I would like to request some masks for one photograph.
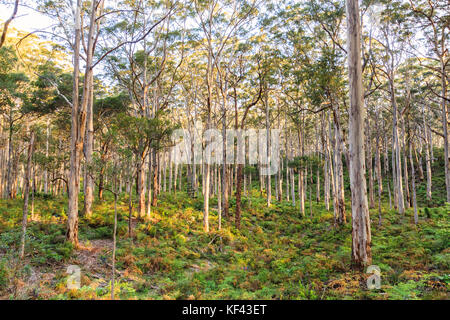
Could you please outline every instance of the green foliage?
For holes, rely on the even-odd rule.
[[[394,210],[389,210],[387,202],[382,203],[382,226],[377,227],[378,209],[371,209],[373,263],[381,268],[381,290],[366,290],[365,275],[351,269],[351,222],[339,228],[334,227],[333,213],[326,210],[323,203],[312,202],[313,218],[300,217],[297,208],[287,201],[274,201],[269,209],[257,189],[252,189],[247,200],[252,205],[244,205],[240,231],[234,227],[234,219],[222,218],[222,230],[218,231],[217,198],[211,198],[210,233],[203,233],[203,198],[191,199],[186,192],[161,192],[157,207],[152,207],[151,219],[146,221],[134,221],[134,238],[128,239],[128,195],[122,195],[118,202],[118,237],[116,266],[118,270],[117,296],[126,299],[371,299],[444,299],[449,287],[449,236],[448,206],[421,208],[418,226],[413,224],[412,210],[408,210],[403,218]],[[81,244],[96,249],[75,251],[65,240],[65,199],[35,196],[35,209],[40,221],[30,222],[26,240],[26,265],[45,274],[54,269],[62,270],[68,264],[76,264],[89,259],[94,267],[83,271],[82,288],[74,293],[65,289],[66,274],[60,273],[54,275],[54,281],[42,285],[50,292],[47,297],[58,299],[92,299],[108,297],[114,208],[111,195],[107,193],[104,201],[94,203],[94,211],[91,217],[81,217],[79,227]],[[0,201],[0,271],[0,291],[10,292],[17,246],[20,241],[21,199]],[[17,271],[22,281],[30,281],[30,271],[23,268]],[[232,197],[230,202],[232,214],[234,202]]]
[[[2,258],[0,261],[0,292],[1,292],[7,288],[9,284],[9,280],[10,276],[9,277],[9,272],[6,259]]]

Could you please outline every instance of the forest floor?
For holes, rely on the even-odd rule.
[[[372,275],[351,270],[351,230],[350,207],[347,202],[347,225],[335,228],[332,209],[328,212],[322,203],[312,203],[312,216],[307,202],[305,217],[287,201],[276,202],[268,209],[265,200],[255,188],[251,196],[243,201],[242,227],[238,231],[230,220],[224,219],[222,231],[217,230],[216,198],[211,199],[210,233],[204,234],[202,226],[202,198],[190,199],[184,192],[163,193],[150,221],[133,223],[135,229],[133,238],[128,238],[128,201],[125,195],[119,202],[116,289],[116,297],[123,299],[449,299],[450,279],[449,206],[420,209],[418,226],[414,225],[412,208],[403,217],[383,203],[382,226],[378,227],[378,209],[371,209],[373,264],[381,269],[381,288],[369,290],[365,281]],[[89,219],[81,217],[79,226],[81,248],[77,251],[64,241],[66,215],[64,211],[65,198],[36,197],[35,214],[40,221],[30,221],[26,244],[26,258],[22,261],[17,260],[17,249],[20,242],[21,199],[0,201],[0,299],[108,299],[110,295],[113,217],[113,199],[95,203],[93,216]],[[81,267],[81,288],[77,290],[67,288],[69,264]],[[233,198],[230,212],[234,212]]]

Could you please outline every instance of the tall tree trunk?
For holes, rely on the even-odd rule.
[[[163,152],[162,157],[163,164],[162,168],[163,172],[163,178],[162,176],[163,182],[163,188],[162,188],[165,193],[167,190],[167,182],[166,184],[167,178],[167,153],[165,152]]]
[[[128,217],[128,235],[131,239],[132,235],[132,211],[133,207],[132,196],[132,192],[133,188],[132,185],[133,177],[131,176],[128,183],[129,186],[128,191],[127,189],[129,199],[128,200],[128,210],[129,208]]]
[[[157,206],[158,195],[159,183],[158,185],[159,180],[158,177],[159,169],[158,171],[159,163],[156,150],[157,149],[153,149],[152,152],[152,164],[153,180],[152,187],[153,185],[152,200],[152,206],[155,207]]]
[[[146,214],[147,218],[150,218],[151,214],[152,193],[152,150],[150,149],[148,153],[148,163],[147,182],[147,201]]]
[[[349,122],[349,143],[350,179],[352,198],[352,261],[355,267],[360,268],[370,265],[372,261],[371,250],[371,233],[366,186],[364,159],[364,104],[361,61],[361,45],[360,40],[361,36],[359,4],[357,0],[346,0],[347,20],[347,42],[350,103]]]
[[[168,160],[169,174],[168,191],[170,192],[172,191],[173,183],[173,173],[172,156],[172,152],[169,151],[168,156]]]
[[[242,182],[243,168],[243,164],[238,164],[237,167],[237,173],[236,194],[236,206],[235,215],[236,227],[240,229],[241,213],[241,196]]]
[[[378,120],[378,116],[376,116],[376,123],[375,121],[376,129],[376,144],[375,148],[376,156],[375,154],[376,160],[376,170],[378,186],[378,226],[381,226],[382,222],[382,215],[381,198],[383,190],[383,183],[382,176],[380,148],[380,136]],[[390,200],[390,195],[389,198]]]
[[[22,219],[22,231],[20,251],[20,258],[23,259],[24,255],[25,246],[25,242],[27,223],[28,214],[29,194],[30,180],[32,163],[32,159],[34,143],[35,136],[34,131],[32,131],[28,148],[27,162],[27,166],[25,175],[24,196],[23,216]]]
[[[404,167],[403,165],[404,172],[404,176],[403,174],[405,187],[406,202],[405,209],[409,209],[411,205],[411,199],[409,187],[408,166],[407,160],[405,136],[406,136],[405,127],[405,120],[403,120],[402,123],[402,138],[403,150],[404,150],[403,155],[403,159]]]
[[[80,177],[80,171],[81,159],[86,131],[87,117],[87,109],[93,88],[92,74],[93,72],[93,57],[95,41],[94,32],[94,26],[99,20],[96,19],[96,13],[98,1],[94,0],[91,2],[87,50],[86,48],[85,69],[82,98],[80,105],[78,102],[78,87],[80,48],[81,26],[80,28],[81,12],[81,1],[77,0],[77,8],[75,14],[75,32],[74,55],[74,77],[72,111],[70,157],[69,190],[68,213],[67,231],[66,238],[76,247],[78,247],[78,200]]]
[[[389,79],[390,87],[390,91],[391,101],[393,108],[393,154],[395,161],[393,164],[395,167],[396,186],[395,190],[396,190],[398,210],[400,214],[404,214],[405,209],[404,198],[402,177],[401,154],[401,147],[399,139],[398,124],[398,109],[395,94],[393,75],[393,72],[391,72],[391,79]]]
[[[218,230],[221,230],[222,222],[222,203],[221,198],[222,194],[221,189],[221,184],[219,183],[217,183],[218,190],[217,194],[218,200],[217,198],[218,206]],[[218,181],[221,181],[220,174],[220,170],[218,170]]]
[[[266,145],[267,161],[267,165],[270,169],[271,158],[270,145],[270,110],[268,100],[268,92],[266,87],[265,102],[266,111],[265,109],[266,130]],[[272,175],[268,174],[266,175],[267,183],[266,188],[267,206],[270,207],[271,203],[272,190],[271,187],[271,176]]]
[[[114,215],[113,236],[113,240],[112,261],[112,269],[111,290],[111,299],[114,300],[114,296],[115,274],[115,270],[116,244],[117,224],[117,190],[115,190],[114,195]]]
[[[425,159],[426,163],[427,185],[426,191],[427,197],[427,201],[430,203],[432,199],[432,180],[431,163],[430,150],[430,146],[432,146],[431,141],[428,140],[428,136],[427,131],[428,127],[425,122],[425,117],[424,106],[423,108],[423,121],[424,129]]]
[[[80,24],[81,4],[81,0],[77,0],[75,16],[75,31],[74,52],[73,59],[74,63],[73,84],[72,114],[71,123],[70,165],[70,168],[68,188],[69,188],[68,213],[68,217],[66,238],[78,248],[78,204],[79,182],[79,168],[80,156],[79,147],[77,146],[80,122],[79,124],[79,98],[79,71],[80,49],[80,41],[81,29]]]
[[[335,225],[337,224],[338,214],[338,210],[339,210],[338,206],[337,187],[336,172],[335,165],[336,167],[335,158],[332,154],[331,152],[331,148],[334,148],[335,141],[333,138],[331,123],[330,119],[330,115],[328,113],[329,140],[328,138],[329,144],[328,146],[327,144],[327,153],[329,157],[329,172],[331,185],[331,189],[333,197],[333,205],[334,221]]]
[[[419,178],[422,182],[424,180],[423,163],[422,152],[423,146],[422,144],[418,144],[420,145],[420,149],[419,150],[415,149],[413,150],[414,152],[415,159],[418,166],[417,170],[418,169]],[[420,152],[417,152],[418,151]]]
[[[31,182],[31,220],[34,220],[35,218],[34,210],[35,208],[34,203],[35,205],[35,201],[36,183],[36,167],[33,163],[32,167]]]
[[[367,140],[366,144],[367,150],[367,166],[368,170],[369,186],[369,205],[370,209],[375,207],[374,198],[374,194],[373,167],[372,154],[371,141],[370,120],[367,118],[366,124],[367,132]]]
[[[298,179],[298,186],[299,204],[300,212],[303,217],[305,216],[305,197],[304,182],[304,178],[303,173],[304,175],[303,169],[300,168],[299,170]]]
[[[93,119],[93,90],[90,90],[89,99],[87,106],[87,122],[86,131],[85,152],[84,152],[86,160],[85,177],[84,204],[84,212],[87,218],[92,215],[92,207],[94,187],[94,183],[92,175],[93,153],[94,134]],[[93,75],[91,72],[91,77],[90,82],[93,83]]]
[[[12,190],[13,186],[12,187],[13,181],[13,166],[14,162],[13,155],[13,138],[12,140],[13,132],[13,116],[11,111],[10,113],[9,120],[8,141],[8,156],[7,169],[6,184],[7,182],[6,191],[6,197],[10,199],[13,199],[13,194]]]
[[[138,181],[138,214],[139,218],[144,219],[146,215],[145,188],[145,171],[144,167],[145,161],[145,156],[141,156],[139,160],[138,161],[137,173]]]
[[[295,202],[296,199],[295,194],[295,177],[294,173],[293,168],[290,168],[289,172],[290,178],[291,192],[291,196],[292,204],[295,208],[296,203]]]
[[[46,159],[48,159],[49,153],[49,147],[50,129],[50,122],[48,118],[47,122],[46,137],[46,154],[45,152]],[[44,174],[44,193],[47,194],[48,194],[48,169],[46,164]]]
[[[418,218],[417,205],[416,194],[415,177],[415,173],[414,164],[413,160],[412,153],[413,144],[410,138],[409,145],[409,157],[411,169],[411,176],[412,192],[412,196],[414,212],[414,223],[418,225]]]
[[[443,128],[444,150],[445,177],[446,185],[447,202],[450,203],[450,159],[449,148],[448,127],[447,100],[447,85],[446,66],[448,62],[444,62],[441,56],[441,86],[442,90],[441,94],[442,102],[442,122]],[[446,50],[448,53],[448,48]],[[444,48],[441,49],[444,50]]]
[[[327,136],[325,133],[326,130],[325,125],[325,112],[322,112],[321,119],[321,134],[322,146],[325,151],[324,160],[323,175],[324,173],[324,203],[327,211],[331,210],[330,209],[329,201],[330,199],[330,186],[329,163],[329,156],[328,152],[329,148],[328,145]]]
[[[345,198],[343,176],[342,150],[343,141],[342,140],[340,130],[340,118],[338,106],[333,106],[333,115],[335,139],[334,165],[335,171],[335,187],[336,207],[337,211],[336,213],[337,223],[340,225],[346,223],[345,206]]]

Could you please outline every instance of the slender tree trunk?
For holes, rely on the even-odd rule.
[[[45,155],[47,159],[49,155],[49,147],[50,129],[50,124],[48,119],[47,121],[46,140],[46,151]],[[45,166],[44,177],[44,193],[47,194],[48,192],[48,170],[47,166]]]
[[[298,186],[299,202],[300,212],[303,217],[305,216],[305,198],[304,181],[304,177],[303,175],[304,173],[302,169],[299,170],[298,181]]]
[[[36,167],[33,163],[32,167],[31,182],[31,220],[34,220],[35,218],[34,210],[35,208],[34,203],[35,205],[34,199],[35,201],[36,183]]]
[[[222,194],[221,189],[221,184],[219,183],[217,184],[218,190],[218,194],[217,192],[218,198],[217,200],[218,204],[218,230],[221,230],[222,222],[222,203],[221,198]],[[221,181],[220,172],[220,170],[218,170],[218,181]]]
[[[397,209],[398,207],[398,194],[397,190],[398,186],[397,181],[397,176],[396,163],[395,159],[396,157],[396,153],[394,147],[392,147],[391,162],[392,172],[393,192],[393,196],[394,208]]]
[[[167,190],[167,156],[166,152],[163,152],[162,156],[163,166],[162,164],[163,175],[162,180],[163,178],[163,188],[162,188],[165,193]]]
[[[286,170],[285,168],[286,174],[286,200],[289,201],[290,187],[290,170],[287,164],[288,163],[287,156],[286,157],[286,166],[285,164]]]
[[[115,276],[115,264],[116,248],[116,244],[117,224],[117,190],[114,194],[114,217],[113,238],[113,242],[112,263],[112,270],[111,291],[111,299],[114,300],[114,296]]]
[[[415,172],[413,159],[412,154],[413,143],[412,145],[411,140],[410,138],[409,145],[409,157],[411,169],[411,176],[412,192],[412,196],[414,212],[414,223],[417,224],[418,224],[418,217],[417,206],[416,195],[415,176]]]
[[[277,200],[279,203],[282,199],[283,186],[282,185],[282,180],[283,164],[281,159],[280,152],[278,152],[277,156],[276,154],[277,159],[277,163],[281,164],[280,165],[280,167],[278,170],[276,174],[276,194]],[[280,129],[281,128],[280,123],[280,119],[281,119],[279,107],[278,97],[277,95],[277,100],[276,100],[278,112],[278,129]]]
[[[376,129],[377,133],[376,138],[376,144],[375,148],[376,154],[376,169],[378,185],[378,226],[381,226],[382,222],[382,215],[381,198],[383,190],[382,170],[381,167],[380,145],[380,134],[378,124],[378,118],[377,116],[376,123]]]
[[[309,192],[309,201],[310,215],[311,220],[313,216],[312,205],[312,188],[310,185]]]
[[[367,152],[367,166],[368,170],[369,186],[369,205],[370,209],[375,207],[374,198],[374,191],[373,170],[372,152],[371,143],[371,135],[370,126],[370,122],[367,118],[366,124],[367,132],[367,137],[366,135],[367,140],[366,144]]]
[[[92,215],[92,208],[94,187],[94,183],[93,178],[91,172],[92,172],[93,156],[94,131],[93,122],[93,90],[90,90],[89,99],[87,106],[87,122],[86,131],[85,152],[84,152],[86,160],[85,175],[84,205],[84,212],[87,218]],[[90,82],[93,83],[93,75],[91,72],[91,77]]]
[[[425,143],[425,158],[426,164],[427,184],[426,192],[427,196],[427,200],[430,204],[431,203],[432,197],[432,179],[431,164],[430,149],[431,141],[428,140],[427,133],[427,126],[425,122],[424,109],[423,111],[424,135]]]
[[[441,94],[442,100],[442,122],[443,128],[444,150],[445,177],[446,185],[447,202],[450,203],[450,159],[449,149],[448,126],[447,102],[446,97],[447,99],[447,84],[446,69],[446,65],[448,62],[448,59],[446,64],[441,56],[441,86],[442,90]],[[446,50],[448,53],[448,48]]]
[[[383,141],[384,159],[384,165],[383,167],[385,177],[388,174],[389,170],[389,161],[387,143],[387,136],[385,127],[384,123],[384,119],[383,121],[383,125],[382,129],[383,133]]]
[[[129,183],[128,194],[129,199],[128,200],[128,210],[129,208],[128,217],[128,234],[131,239],[132,236],[132,211],[133,207],[132,196],[132,189],[133,191],[132,185],[133,177],[130,177]]]
[[[291,184],[290,182],[291,188],[291,194],[292,204],[295,208],[296,203],[295,205],[295,184],[294,180],[295,180],[293,168],[290,168],[290,174]]]
[[[27,163],[25,178],[24,193],[23,191],[24,197],[23,215],[22,220],[22,234],[21,238],[20,257],[22,260],[24,257],[26,232],[27,224],[28,213],[29,195],[30,179],[31,175],[32,159],[34,143],[35,136],[34,131],[32,131],[28,148]]]
[[[333,105],[333,113],[335,140],[334,166],[335,170],[335,191],[336,205],[337,213],[336,211],[337,223],[339,225],[346,223],[345,206],[345,198],[343,178],[342,148],[342,140],[340,132],[340,126],[339,119],[340,119],[338,107]]]
[[[175,193],[177,190],[177,181],[179,173],[178,170],[179,172],[179,166],[176,160],[175,163],[174,167],[173,188],[173,192]],[[182,168],[181,166],[180,171]],[[175,156],[176,158],[176,155]]]
[[[153,185],[152,200],[152,206],[155,207],[157,206],[158,195],[159,183],[158,185],[159,180],[158,177],[159,169],[158,171],[159,163],[156,150],[157,149],[153,149],[152,152],[152,166],[153,180],[152,187]]]
[[[406,206],[405,204],[406,209],[409,209],[411,204],[411,199],[409,187],[408,166],[407,156],[406,152],[406,148],[405,135],[406,135],[405,128],[405,120],[403,120],[402,123],[402,141],[403,147],[404,153],[403,151],[404,175],[405,192],[406,198]]]
[[[70,166],[69,181],[68,185],[69,189],[68,212],[67,232],[66,236],[67,240],[73,243],[75,247],[78,247],[78,204],[79,182],[79,167],[80,155],[79,148],[77,145],[79,131],[79,71],[80,49],[80,41],[81,29],[80,24],[81,4],[81,0],[77,0],[75,18],[75,30],[74,53],[73,93],[72,106],[71,134],[70,155]]]
[[[150,218],[151,214],[152,193],[152,150],[149,150],[148,157],[148,163],[147,182],[147,203],[146,212],[147,218]]]
[[[160,194],[162,189],[162,157],[161,153],[158,152],[157,156],[158,170],[158,186],[157,190],[155,194],[155,196]]]
[[[76,12],[74,56],[74,79],[72,109],[71,138],[71,146],[69,182],[68,184],[69,188],[68,217],[66,238],[78,248],[78,200],[80,177],[80,171],[81,159],[86,130],[87,116],[87,109],[93,87],[92,77],[93,69],[93,57],[95,41],[94,32],[94,26],[96,23],[96,13],[98,1],[95,0],[91,2],[89,28],[85,62],[85,71],[81,104],[78,103],[78,93],[79,59],[81,28],[80,29],[81,1],[78,0]]]
[[[399,139],[398,126],[398,110],[396,101],[395,96],[393,76],[391,72],[390,86],[391,102],[393,106],[393,149],[394,147],[393,153],[395,158],[396,184],[396,188],[397,201],[398,209],[400,214],[404,214],[405,209],[403,188],[401,164],[401,148]]]
[[[329,204],[330,198],[330,180],[328,172],[329,172],[328,163],[329,165],[328,155],[325,156],[324,171],[324,201],[326,209],[328,212],[330,209],[330,202]]]
[[[144,219],[146,215],[145,188],[144,189],[145,179],[145,172],[144,167],[145,159],[146,158],[141,156],[139,160],[138,161],[137,173],[138,183],[138,214],[139,218]]]
[[[172,191],[173,183],[173,173],[172,156],[172,152],[169,152],[168,155],[168,160],[169,174],[168,191],[170,192]]]
[[[13,165],[14,161],[13,156],[13,138],[12,140],[13,132],[13,120],[12,118],[13,116],[11,111],[9,118],[8,144],[8,159],[6,183],[7,183],[6,190],[6,197],[10,199],[13,199],[13,194],[12,190],[13,186],[12,187],[13,181]]]
[[[265,109],[266,116],[265,114],[266,120],[266,138],[267,166],[270,167],[271,160],[270,143],[270,110],[268,100],[268,94],[267,89],[266,87],[265,101],[266,111]],[[271,175],[267,173],[266,177],[267,181],[266,191],[267,201],[267,206],[270,207],[271,203],[272,192],[271,185]]]
[[[329,149],[328,145],[327,136],[325,133],[326,129],[325,128],[325,114],[326,113],[322,112],[321,119],[321,132],[322,146],[325,151],[324,160],[323,175],[324,173],[324,203],[327,211],[331,210],[330,209],[330,206],[329,202],[330,198],[330,175],[328,174],[329,170],[329,155],[328,151]]]
[[[391,194],[391,190],[389,180],[388,181],[388,190],[389,204],[389,208],[392,209],[392,201],[391,196],[392,198]]]
[[[422,182],[424,180],[423,163],[422,153],[423,145],[420,144],[420,148],[419,150],[415,149],[413,150],[414,152],[415,159],[418,166],[417,170],[418,169],[419,178]],[[417,152],[418,151],[420,152]]]
[[[241,193],[243,169],[243,164],[238,164],[237,171],[237,177],[236,196],[236,209],[235,213],[236,227],[240,229],[241,213]]]

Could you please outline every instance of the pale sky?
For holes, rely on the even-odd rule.
[[[33,10],[23,6],[19,6],[19,9],[16,18],[11,22],[10,26],[20,30],[27,31],[31,32],[37,29],[42,29],[47,28],[51,26],[52,22],[49,18],[40,14]],[[10,0],[0,0],[0,20],[3,22],[11,16],[13,10],[12,1]]]

